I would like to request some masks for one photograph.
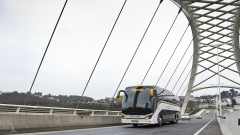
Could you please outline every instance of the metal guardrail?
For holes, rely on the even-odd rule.
[[[121,111],[117,111],[101,110],[83,109],[65,108],[52,107],[36,106],[17,105],[10,104],[0,104],[0,113],[9,114],[24,114],[37,115],[41,114],[42,115],[53,115],[68,114],[72,115],[85,114],[90,114],[90,116],[104,116],[102,115],[109,116],[117,116],[121,115]]]

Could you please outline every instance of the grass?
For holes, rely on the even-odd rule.
[[[192,115],[200,111],[202,109],[196,109],[194,110],[189,114]]]
[[[184,113],[190,113],[191,111],[191,109],[186,109]]]
[[[196,109],[190,110],[192,109],[186,109],[184,113],[189,113],[190,115],[195,114],[195,110],[196,112],[196,113],[202,109]]]

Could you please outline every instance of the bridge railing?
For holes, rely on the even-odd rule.
[[[0,104],[0,113],[15,114],[24,114],[37,115],[41,114],[42,115],[53,115],[68,114],[72,115],[85,114],[90,114],[90,116],[104,116],[102,115],[111,116],[121,115],[121,111],[100,110],[84,109],[65,108],[52,107],[36,106],[34,106],[19,105],[5,104]]]

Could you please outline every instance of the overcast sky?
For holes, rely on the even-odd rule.
[[[125,0],[69,0],[63,13],[37,78],[33,87],[32,92],[42,92],[44,95],[50,93],[54,95],[81,95],[99,55],[104,45],[116,18]],[[58,18],[64,4],[65,0],[0,0],[0,91],[5,92],[25,92],[29,91],[31,85],[44,52]],[[128,0],[118,21],[85,93],[85,95],[98,99],[108,97],[112,97],[144,33],[157,7],[159,0]],[[179,8],[169,0],[165,0],[161,5],[129,69],[119,89],[125,89],[125,87],[140,84],[165,36],[178,12]],[[154,85],[157,81],[167,62],[188,24],[188,22],[184,14],[181,12],[150,71],[143,84],[150,85]],[[192,37],[191,29],[189,27],[172,59],[158,84],[161,87],[165,87],[183,53],[191,41]],[[167,88],[171,91],[177,80],[191,56],[193,52],[192,44],[187,53],[170,83]],[[184,80],[191,68],[192,63],[190,63],[173,92],[177,93]],[[216,94],[216,89],[208,89],[193,93],[193,95],[212,94]],[[229,72],[223,73],[230,76],[235,81],[240,80],[238,74]],[[204,86],[217,83],[217,76],[199,86]],[[196,78],[195,84],[203,80],[209,73],[207,72]],[[236,85],[222,78],[220,82],[229,85]],[[189,77],[178,94],[179,96],[188,84]],[[211,69],[217,72],[216,66]],[[235,64],[232,68],[236,70]]]

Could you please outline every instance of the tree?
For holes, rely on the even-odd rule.
[[[228,91],[222,91],[221,94],[221,98],[228,98],[228,94],[227,96]]]
[[[189,102],[188,100],[188,104],[187,107],[189,107],[192,111],[194,107],[194,103],[196,102],[190,100]]]
[[[238,95],[238,91],[233,90],[235,89],[230,89],[227,94],[227,95],[231,96],[232,102],[232,108],[234,104],[235,106],[237,104],[235,99],[232,98]],[[234,103],[235,101],[235,105]]]
[[[234,97],[238,95],[238,91],[234,90],[235,89],[231,89],[228,91],[232,92],[233,96]]]
[[[235,99],[232,99],[232,105],[237,105],[237,103]]]

